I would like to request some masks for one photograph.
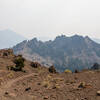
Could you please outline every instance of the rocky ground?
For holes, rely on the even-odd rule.
[[[10,70],[7,69],[7,66],[14,66],[13,59],[17,57],[15,56],[14,56],[12,51],[7,50],[2,50],[4,51],[0,51],[0,100],[100,100],[100,71],[97,71],[85,70],[81,72],[73,73],[69,72],[63,73],[53,73],[47,68],[39,65],[39,66],[34,68],[34,67],[31,66],[31,62],[25,60],[25,67],[22,69],[25,71],[17,71],[17,72]],[[6,54],[3,53],[6,52]],[[9,53],[7,52],[9,51]]]

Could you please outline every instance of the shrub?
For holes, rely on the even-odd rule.
[[[68,69],[67,69],[63,72],[68,73],[72,73],[72,71]]]
[[[8,56],[8,54],[9,53],[5,52],[4,51],[3,56]]]
[[[56,70],[54,66],[50,66],[52,67],[49,67],[49,72],[52,73],[56,73]]]
[[[24,63],[25,59],[23,57],[19,57],[15,59],[14,62],[16,64],[15,67],[12,67],[12,70],[17,71],[22,71],[23,66],[24,68]]]
[[[78,87],[79,88],[85,88],[86,84],[85,82],[81,82]]]
[[[79,73],[79,72],[76,68],[75,73]]]
[[[42,66],[37,62],[31,62],[32,63],[30,65],[34,68],[39,68],[37,67]]]
[[[54,84],[53,89],[59,89],[60,87],[60,85],[58,84]]]

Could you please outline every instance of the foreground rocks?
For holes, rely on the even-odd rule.
[[[100,96],[100,91],[97,91],[97,95]]]

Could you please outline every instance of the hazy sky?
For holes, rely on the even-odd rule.
[[[5,29],[11,29],[18,33],[23,35],[26,37],[30,38],[35,37],[39,37],[43,39],[47,38],[45,37],[52,38],[53,38],[58,35],[63,34],[70,35],[77,34],[84,35],[88,35],[91,37],[93,37],[100,38],[100,0],[0,0],[0,30]]]

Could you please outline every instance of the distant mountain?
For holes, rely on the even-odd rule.
[[[10,30],[3,30],[1,31],[0,32],[0,49],[12,47],[12,46],[16,45],[16,44],[21,42],[26,39],[27,38],[25,38],[22,36]]]
[[[73,72],[75,69],[79,69],[80,70],[86,68],[90,68],[95,62],[100,63],[100,44],[97,43],[91,40],[88,36],[84,37],[76,35],[75,35],[71,37],[67,37],[64,35],[54,38],[56,39],[52,41],[47,41],[45,42],[39,41],[35,38],[29,41],[24,41],[16,45],[13,49],[16,54],[21,54],[25,57],[30,60],[37,61],[48,66],[49,65],[54,64],[56,68],[60,71],[64,71],[66,69],[71,69]]]
[[[93,38],[92,40],[93,40],[98,43],[100,44],[100,39]]]

